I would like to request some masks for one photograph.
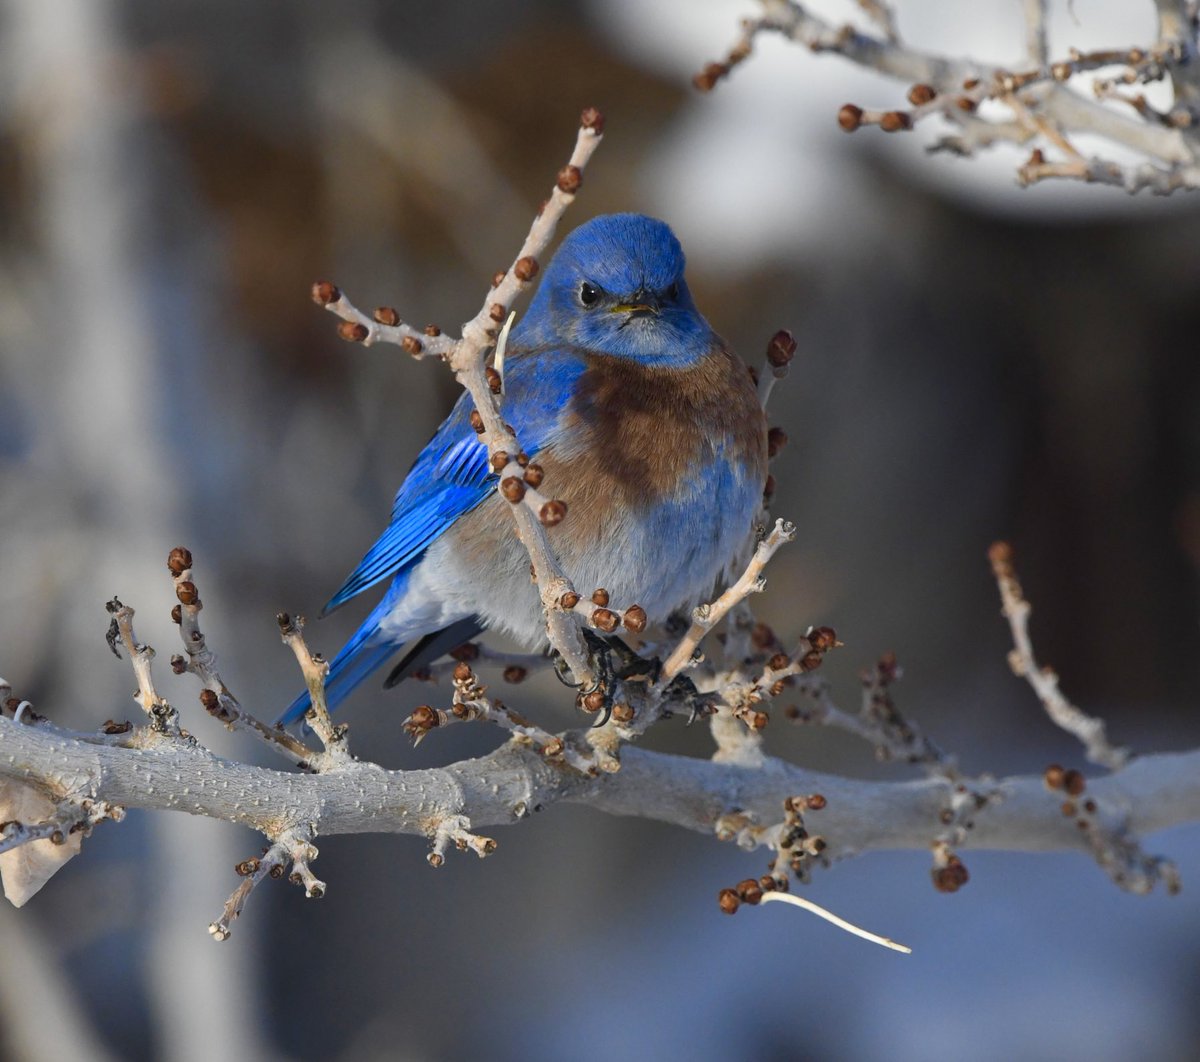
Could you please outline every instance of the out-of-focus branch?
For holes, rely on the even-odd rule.
[[[1051,60],[1044,0],[1024,0],[1027,55],[1010,68],[965,57],[929,53],[904,43],[889,19],[883,36],[874,36],[849,24],[837,25],[793,0],[760,0],[761,14],[743,21],[743,31],[723,62],[710,63],[693,79],[700,90],[708,91],[750,56],[756,36],[767,31],[781,34],[817,54],[831,53],[908,83],[907,107],[871,109],[851,102],[840,109],[836,120],[847,132],[874,125],[890,133],[905,132],[935,115],[957,131],[938,140],[931,148],[965,156],[1000,141],[1033,145],[1032,154],[1016,173],[1024,186],[1055,177],[1118,186],[1131,193],[1147,188],[1156,194],[1200,187],[1200,70],[1197,63],[1197,16],[1192,6],[1173,0],[1156,0],[1158,35],[1150,44],[1087,52],[1071,49],[1061,58]],[[1102,156],[1086,157],[1071,138],[1080,133],[1092,134],[1144,157],[1132,165]],[[1119,92],[1117,86],[1138,86],[1166,78],[1171,83],[1176,100],[1165,113],[1154,110],[1140,93]],[[1103,70],[1117,71],[1094,82],[1092,100],[1081,94],[1073,80],[1078,75]],[[980,115],[984,103],[1002,104],[1011,117]],[[1130,108],[1125,114],[1108,105],[1112,101]]]
[[[989,549],[989,557],[999,589],[1003,607],[1002,611],[1010,626],[1014,644],[1008,660],[1015,675],[1026,679],[1043,704],[1047,713],[1055,724],[1075,736],[1084,746],[1086,758],[1091,762],[1113,769],[1123,766],[1130,757],[1129,749],[1113,746],[1108,742],[1104,721],[1088,715],[1069,701],[1059,688],[1059,677],[1050,667],[1038,666],[1028,629],[1032,607],[1024,595],[1013,563],[1013,550],[1007,542],[997,542]]]

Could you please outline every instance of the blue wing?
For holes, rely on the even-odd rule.
[[[410,565],[454,522],[485,500],[496,488],[496,477],[488,467],[486,448],[468,423],[473,404],[466,392],[417,459],[396,496],[389,525],[322,611],[327,614],[364,590]],[[571,353],[528,351],[511,354],[506,366],[504,413],[527,451],[534,454],[552,440],[575,381],[584,369],[583,360]]]
[[[391,640],[377,640],[379,627],[407,590],[408,576],[427,548],[459,518],[484,501],[496,488],[497,478],[488,467],[486,449],[469,424],[472,401],[465,393],[417,459],[395,497],[390,524],[328,604],[323,615],[390,575],[395,577],[387,593],[332,661],[326,683],[327,702],[331,710],[359,683],[395,653],[400,646]],[[504,414],[530,455],[555,442],[564,411],[585,364],[579,353],[568,348],[550,347],[513,352],[506,364]],[[295,699],[278,720],[284,726],[297,721],[310,706],[307,691]]]

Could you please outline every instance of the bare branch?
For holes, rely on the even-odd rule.
[[[709,631],[737,604],[753,593],[759,592],[766,586],[762,576],[763,568],[781,545],[794,539],[796,531],[794,525],[779,518],[769,533],[758,543],[751,560],[742,576],[713,602],[699,606],[694,610],[691,626],[664,663],[658,685],[660,690],[687,667],[700,643]]]
[[[313,286],[313,299],[343,319],[338,333],[349,340],[370,344],[376,342],[397,343],[416,357],[432,353],[443,358],[471,397],[479,419],[476,428],[488,447],[490,464],[499,481],[501,494],[510,502],[519,538],[530,556],[545,615],[549,640],[585,692],[598,685],[579,629],[560,602],[573,591],[549,545],[544,528],[558,523],[567,515],[564,503],[539,493],[541,476],[530,473],[528,461],[501,413],[502,378],[494,370],[490,379],[486,360],[516,299],[540,272],[540,259],[553,237],[557,224],[582,184],[584,170],[603,135],[604,117],[595,108],[584,110],[575,148],[567,165],[559,173],[549,199],[543,205],[510,269],[496,276],[480,311],[463,326],[461,339],[451,341],[431,326],[423,334],[401,323],[395,309],[380,307],[372,320],[355,308],[336,286],[323,281]]]
[[[989,557],[1000,592],[1003,605],[1002,611],[1010,626],[1015,647],[1009,657],[1009,662],[1015,674],[1026,679],[1040,699],[1053,722],[1080,740],[1089,761],[1114,769],[1124,766],[1130,756],[1129,749],[1112,746],[1107,740],[1104,721],[1088,715],[1069,701],[1060,690],[1058,676],[1052,669],[1038,666],[1027,625],[1033,608],[1025,598],[1012,563],[1012,550],[1008,543],[998,542],[989,549]]]
[[[708,64],[694,82],[707,91],[750,54],[755,37],[762,32],[777,32],[817,54],[831,53],[908,83],[907,107],[873,109],[850,103],[840,109],[837,122],[848,132],[874,125],[890,133],[905,132],[934,115],[959,129],[958,133],[938,139],[933,148],[965,155],[1000,141],[1044,141],[1034,158],[1018,170],[1019,183],[1026,185],[1050,178],[1066,178],[1112,185],[1133,193],[1146,188],[1158,195],[1200,187],[1200,72],[1197,68],[1197,20],[1185,4],[1171,0],[1156,0],[1159,22],[1157,39],[1150,44],[1088,52],[1070,49],[1065,57],[1051,61],[1047,37],[1045,0],[1024,0],[1028,67],[1012,70],[971,58],[932,54],[902,43],[890,17],[882,20],[884,35],[878,38],[849,25],[837,25],[792,0],[760,0],[761,15],[743,22],[741,33],[725,62]],[[1172,85],[1176,101],[1167,114],[1156,113],[1140,96],[1122,97],[1111,86],[1142,84],[1166,78]],[[1076,133],[1090,133],[1145,157],[1131,165],[1101,157],[1086,160],[1071,139]],[[1113,68],[1119,73],[1096,82],[1095,99],[1086,98],[1070,84],[1076,75]],[[1004,103],[1018,120],[978,115],[982,103]],[[1121,114],[1101,101],[1118,98],[1132,105],[1137,117]],[[1042,147],[1056,148],[1065,158],[1045,160]],[[863,4],[870,15],[873,4]]]

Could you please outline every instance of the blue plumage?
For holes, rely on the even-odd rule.
[[[568,235],[546,272],[528,312],[511,334],[505,366],[504,414],[524,448],[546,469],[545,491],[568,504],[568,518],[548,533],[565,572],[584,594],[603,585],[619,604],[641,603],[653,622],[705,595],[749,531],[765,478],[765,420],[747,371],[698,313],[685,282],[683,250],[665,223],[635,214],[595,218]],[[388,527],[325,608],[326,613],[383,579],[394,578],[388,592],[331,664],[328,688],[330,707],[407,643],[450,627],[450,634],[497,626],[532,646],[545,641],[540,605],[505,501],[498,496],[484,446],[469,425],[472,402],[465,393],[417,459],[397,494]],[[309,705],[303,694],[280,717],[285,724],[297,720]],[[427,648],[443,652],[450,647],[430,638]]]

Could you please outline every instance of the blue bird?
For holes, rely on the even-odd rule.
[[[603,586],[621,608],[638,602],[654,623],[707,597],[749,532],[764,489],[767,459],[766,422],[750,373],[696,309],[685,279],[683,249],[667,224],[642,215],[622,214],[594,218],[568,234],[547,269],[527,312],[511,333],[504,364],[504,414],[526,452],[544,469],[546,493],[567,503],[567,518],[546,532],[566,575],[584,596]],[[389,686],[487,628],[505,632],[532,649],[546,644],[544,619],[525,553],[481,441],[468,423],[474,404],[465,392],[414,464],[395,497],[389,525],[324,609],[329,612],[385,578],[393,580],[387,592],[331,663],[326,690],[331,708],[409,642],[418,642],[386,680]],[[296,722],[309,706],[307,693],[289,705],[280,722]]]

